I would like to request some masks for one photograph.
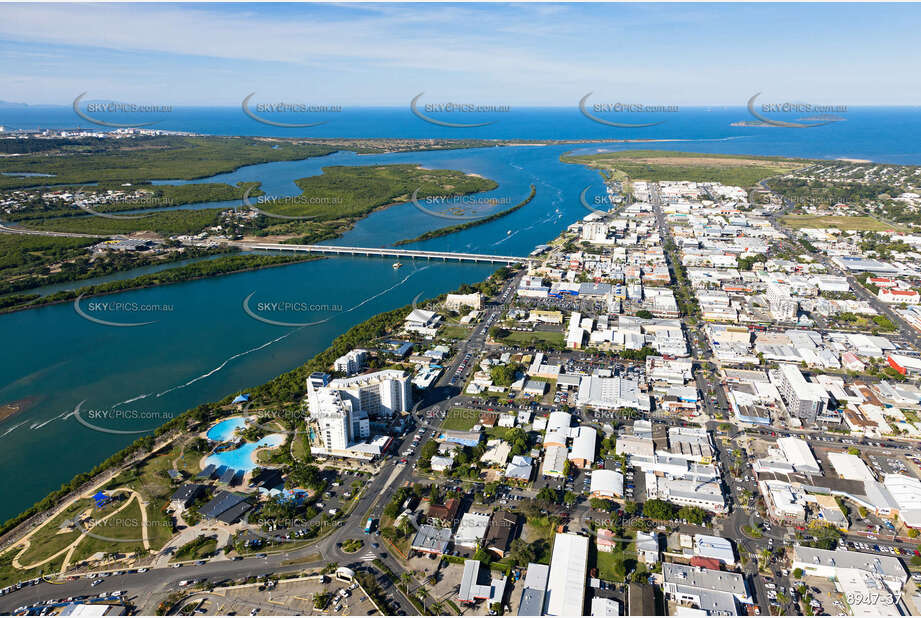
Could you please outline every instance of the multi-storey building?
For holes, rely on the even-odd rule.
[[[828,395],[826,390],[819,385],[807,381],[797,366],[789,364],[781,364],[777,373],[777,387],[791,415],[800,418],[809,423],[815,422],[816,418],[824,412],[828,403]]]

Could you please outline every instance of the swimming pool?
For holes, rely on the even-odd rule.
[[[278,446],[284,443],[285,439],[283,435],[279,434],[273,434],[264,437],[257,442],[247,443],[236,449],[213,454],[206,458],[204,465],[206,466],[213,464],[217,467],[226,466],[233,469],[247,471],[251,470],[257,466],[253,456],[255,451],[261,448]]]
[[[210,428],[206,434],[208,439],[218,442],[223,442],[232,439],[236,429],[246,426],[246,419],[243,417],[233,417],[219,422]]]

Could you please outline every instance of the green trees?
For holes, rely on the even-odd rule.
[[[750,271],[755,263],[763,263],[767,261],[767,258],[762,254],[756,254],[754,255],[746,256],[738,260],[738,269],[741,271]]]
[[[527,432],[518,427],[509,429],[505,436],[505,440],[512,446],[510,453],[511,456],[520,455],[528,452],[530,448]]]
[[[424,443],[420,450],[419,463],[420,467],[424,470],[429,470],[431,466],[431,460],[438,450],[438,443],[430,440]]]
[[[519,366],[515,364],[508,364],[506,365],[499,365],[495,366],[490,369],[490,377],[495,385],[508,387],[515,381]]]
[[[612,512],[616,511],[618,507],[616,503],[610,500],[597,498],[591,498],[589,501],[591,508],[596,510],[608,512]]]
[[[702,525],[707,519],[708,515],[706,511],[699,507],[692,507],[686,506],[678,510],[677,517],[685,520],[696,525]]]
[[[657,499],[652,499],[644,503],[643,508],[643,515],[650,518],[660,520],[671,520],[675,518],[678,511],[676,506],[666,501]]]
[[[497,326],[492,326],[489,331],[489,335],[491,339],[496,340],[502,339],[506,337],[510,334],[510,331],[504,328]]]
[[[512,541],[510,548],[511,559],[518,565],[525,565],[536,560],[536,553],[532,545],[519,538]]]
[[[323,478],[320,470],[317,466],[300,462],[293,462],[288,468],[286,484],[290,487],[305,487],[320,492],[326,489],[328,482]]]
[[[639,506],[637,503],[630,501],[625,501],[623,507],[624,514],[628,516],[632,516],[639,512]]]
[[[556,490],[549,487],[543,487],[538,492],[535,499],[546,507],[556,503],[558,499]]]
[[[646,357],[652,355],[654,356],[658,354],[656,350],[647,346],[645,346],[639,350],[623,350],[618,353],[620,357],[627,360],[645,361]]]

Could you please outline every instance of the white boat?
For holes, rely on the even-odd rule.
[[[394,269],[398,269],[402,267],[402,263],[398,262],[396,262],[392,264],[392,268]]]

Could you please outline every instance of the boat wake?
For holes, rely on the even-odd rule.
[[[110,408],[115,408],[118,406],[134,402],[147,397],[151,395],[151,392],[146,394],[142,394],[114,404]]]
[[[215,368],[183,384],[178,385],[156,394],[156,398],[187,387],[211,376],[223,369],[234,360],[266,348],[295,334],[305,328],[327,322],[334,318],[331,317],[325,320],[306,326],[297,327],[291,331],[245,351],[233,355],[226,359]],[[406,283],[413,275],[431,267],[427,265],[410,272],[403,278],[395,284],[341,312],[343,314],[349,313]],[[150,395],[141,395],[127,401],[134,401],[144,398]]]
[[[4,437],[18,428],[26,424],[29,421],[23,421],[19,423],[12,426],[7,429],[4,433],[0,434],[0,437]]]

